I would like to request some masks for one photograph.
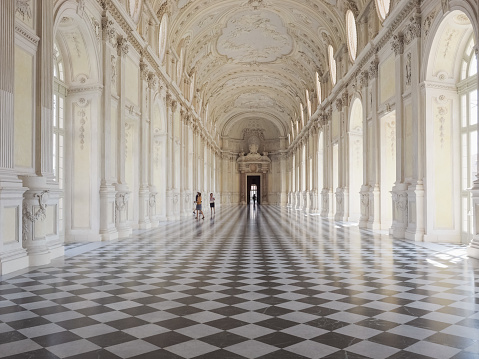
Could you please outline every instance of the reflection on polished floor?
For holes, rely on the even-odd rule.
[[[285,208],[269,206],[218,207],[215,217],[197,221],[192,217],[173,223],[162,223],[158,229],[136,233],[132,238],[115,242],[68,246],[64,260],[53,265],[2,278],[0,284],[0,358],[222,358],[376,358],[479,358],[479,263],[465,257],[464,246],[416,244],[362,231],[349,224],[339,224]]]

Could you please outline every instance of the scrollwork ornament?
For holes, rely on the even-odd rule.
[[[22,237],[23,241],[27,240],[28,235],[29,231],[29,222],[34,223],[39,220],[43,221],[46,217],[46,211],[48,198],[49,194],[49,190],[45,190],[41,192],[34,194],[33,197],[38,199],[38,203],[39,209],[32,214],[28,209],[25,200],[23,204],[22,215]]]
[[[152,72],[149,72],[147,80],[148,84],[148,88],[151,89],[155,89],[157,84],[157,79],[156,75]]]

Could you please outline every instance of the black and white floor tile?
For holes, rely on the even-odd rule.
[[[127,240],[67,247],[66,257],[51,266],[32,269],[26,273],[0,278],[0,358],[105,358],[205,358],[209,359],[264,358],[352,358],[396,359],[415,358],[456,359],[479,358],[479,263],[465,257],[465,246],[416,244],[361,230],[350,224],[339,224],[280,207],[258,206],[254,208],[240,207],[222,207],[212,219],[208,214],[205,220],[186,219],[173,223],[163,223],[155,230],[139,232]]]

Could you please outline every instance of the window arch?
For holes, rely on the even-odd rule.
[[[160,23],[159,34],[159,50],[158,48],[160,62],[163,62],[165,56],[166,50],[167,35],[168,21],[168,15],[164,14],[162,18]]]
[[[348,41],[347,42],[350,58],[352,62],[354,62],[356,58],[357,54],[357,32],[356,21],[354,15],[351,10],[348,10],[346,14],[346,19],[347,37]]]
[[[474,49],[475,44],[472,35],[469,41],[465,49],[465,50],[462,62],[461,71],[461,80],[463,80],[476,74],[477,74],[477,60],[476,55]]]
[[[328,47],[328,53],[329,63],[331,78],[333,86],[336,84],[336,62],[334,58],[334,51],[332,46],[330,44]]]
[[[321,83],[320,81],[318,72],[316,72],[316,92],[317,94],[318,108],[321,103],[321,95],[322,97],[321,90]]]
[[[305,92],[307,105],[308,117],[311,117],[312,112],[311,109],[311,103],[309,95],[309,92],[306,88]]]
[[[129,0],[129,5],[128,7],[129,13],[135,24],[138,24],[140,18],[143,0]]]
[[[64,70],[63,59],[57,43],[55,41],[54,46],[54,62],[53,67],[54,77],[59,80],[63,82],[65,81],[64,76]]]
[[[384,21],[388,14],[390,9],[390,0],[375,0],[376,7],[378,14],[379,17],[381,21]]]

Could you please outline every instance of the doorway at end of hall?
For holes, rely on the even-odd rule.
[[[253,204],[253,195],[256,195],[256,203],[259,204],[261,196],[260,195],[260,176],[248,176],[247,179],[247,203],[249,204]]]

